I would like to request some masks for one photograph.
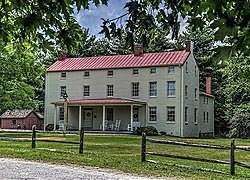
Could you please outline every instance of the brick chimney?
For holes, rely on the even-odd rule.
[[[211,94],[211,84],[212,82],[211,77],[206,77],[206,92],[207,94]]]
[[[192,47],[191,48],[192,44],[190,43],[193,43],[189,40],[188,39],[185,43],[186,47],[186,52],[190,52]]]
[[[142,45],[136,44],[134,46],[134,56],[142,56],[143,54],[143,49]]]
[[[67,57],[67,52],[65,51],[58,51],[58,60],[61,61],[65,60]]]

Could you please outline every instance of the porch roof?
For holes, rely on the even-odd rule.
[[[127,104],[142,105],[147,103],[142,101],[137,100],[122,98],[97,98],[95,99],[82,99],[72,100],[68,100],[68,105],[72,105],[85,104],[97,105],[112,104],[112,105],[117,104]],[[63,105],[64,101],[59,101],[55,102],[50,103],[52,104],[59,105]]]

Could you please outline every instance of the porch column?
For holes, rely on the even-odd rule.
[[[56,126],[57,116],[57,107],[58,106],[54,105],[54,130],[53,128],[54,132],[56,130]]]
[[[105,111],[106,107],[107,106],[103,105],[103,116],[102,127],[102,131],[105,131]]]
[[[133,131],[133,103],[131,106],[131,118],[130,116],[131,123],[130,121],[131,125],[131,131]]]
[[[82,119],[82,106],[80,104],[79,109],[79,130],[81,130],[82,122],[81,123]]]

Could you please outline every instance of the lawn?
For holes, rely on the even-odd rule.
[[[37,142],[37,149],[31,149],[31,142],[18,142],[0,141],[0,157],[20,158],[30,160],[49,162],[63,164],[73,164],[81,166],[91,166],[114,169],[136,174],[150,176],[160,176],[181,178],[190,179],[246,179],[250,177],[250,170],[236,166],[236,176],[229,176],[229,165],[222,165],[209,163],[205,163],[193,161],[181,160],[171,158],[155,157],[147,155],[147,159],[150,159],[162,162],[161,164],[145,163],[141,163],[141,158],[140,154],[141,148],[141,137],[132,135],[114,135],[92,134],[85,134],[84,141],[84,153],[79,155],[79,145],[65,144],[57,143]],[[230,150],[221,150],[207,149],[169,145],[147,143],[147,151],[166,153],[198,157],[224,160],[229,161]],[[230,144],[230,139],[214,138],[216,139],[207,139],[177,138],[165,136],[155,136],[149,138],[173,140],[187,142],[229,146]],[[64,141],[70,141],[79,142],[79,136],[74,134],[69,134],[65,137],[61,134],[41,133],[37,133],[37,139],[54,139]],[[181,164],[189,166],[194,166],[202,168],[207,168],[227,172],[225,174],[192,170],[175,166],[172,164]],[[237,161],[249,164],[250,160],[250,152],[236,150],[235,157]],[[31,134],[27,133],[0,133],[0,137],[7,137],[23,139],[31,139]],[[246,146],[250,145],[250,140],[235,139],[237,145],[242,145]]]

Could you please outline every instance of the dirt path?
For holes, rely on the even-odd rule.
[[[142,177],[132,174],[124,173],[117,171],[105,169],[96,168],[88,167],[83,167],[63,165],[52,164],[21,160],[20,159],[16,159],[0,158],[0,180],[14,180],[18,179],[27,180],[62,180],[60,179],[67,180],[78,180],[82,179],[87,180],[92,180],[96,179],[101,180],[145,180],[161,179],[159,178]],[[171,180],[166,178],[161,178],[162,179],[166,179]]]

